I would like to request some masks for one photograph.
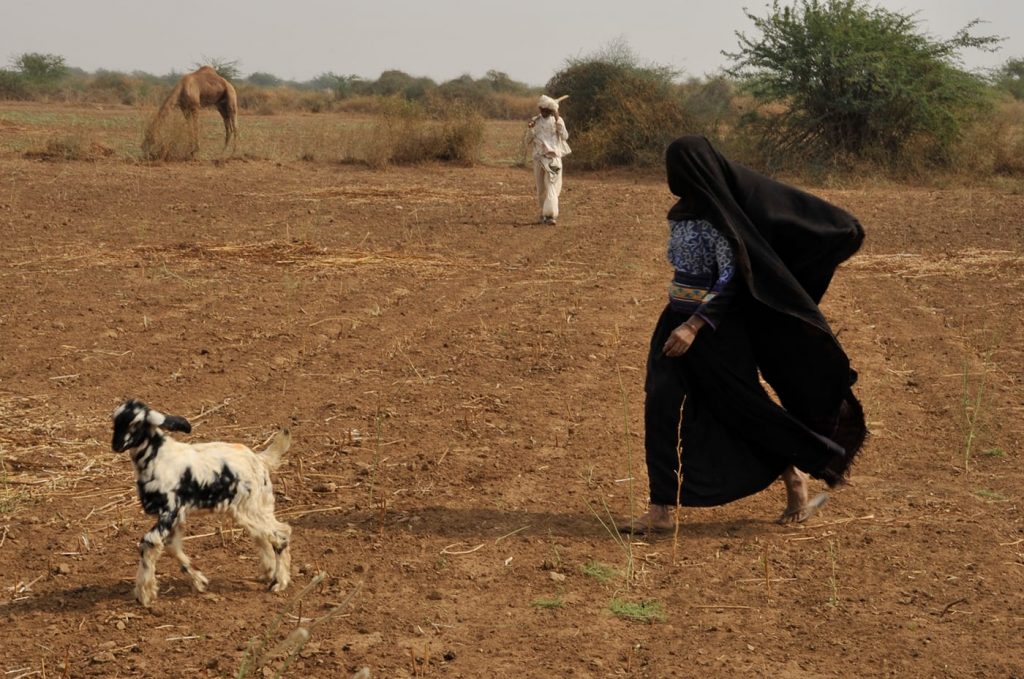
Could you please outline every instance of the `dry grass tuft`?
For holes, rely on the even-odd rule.
[[[364,162],[378,170],[392,164],[412,164],[428,161],[444,161],[472,165],[479,157],[483,142],[484,123],[480,116],[462,107],[454,107],[443,112],[436,118],[430,118],[420,106],[399,100],[392,100],[377,116],[362,154]]]
[[[160,161],[183,161],[190,160],[193,156],[193,150],[188,123],[179,115],[170,115],[159,121],[155,117],[148,122],[145,130],[141,149],[143,158],[147,160]]]
[[[57,162],[66,161],[93,161],[111,156],[115,153],[113,149],[97,141],[87,134],[79,130],[68,134],[57,135],[48,139],[42,149],[27,151],[24,157]]]

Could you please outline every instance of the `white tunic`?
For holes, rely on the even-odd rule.
[[[533,158],[548,157],[560,158],[571,153],[571,149],[567,143],[568,133],[563,119],[552,116],[547,117],[539,116],[535,118],[533,127],[529,129],[533,151]]]

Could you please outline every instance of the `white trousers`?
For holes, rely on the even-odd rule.
[[[548,158],[534,157],[534,166],[538,203],[541,218],[557,219],[559,212],[558,201],[562,186],[562,172],[560,159],[555,159],[555,165],[559,168],[558,172],[551,172],[548,167],[552,160]]]

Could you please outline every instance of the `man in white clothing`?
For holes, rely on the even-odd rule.
[[[558,200],[562,186],[562,158],[572,152],[567,143],[568,134],[564,121],[559,114],[559,102],[568,97],[564,96],[556,99],[543,94],[538,101],[539,115],[533,117],[528,125],[527,142],[532,146],[537,195],[540,212],[539,223],[554,225],[558,217]]]

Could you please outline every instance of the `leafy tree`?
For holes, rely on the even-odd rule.
[[[987,105],[982,80],[960,68],[959,52],[967,48],[994,49],[999,37],[974,35],[978,20],[969,23],[951,38],[940,41],[919,31],[915,16],[868,5],[862,0],[799,0],[784,8],[775,0],[764,18],[746,12],[758,33],[752,37],[738,31],[739,51],[724,54],[735,62],[727,73],[744,80],[751,93],[762,103],[784,103],[786,112],[757,119],[765,148],[785,153],[815,151],[824,154],[880,155],[893,160],[911,140],[926,139],[937,156],[944,158],[971,118]]]
[[[326,72],[319,75],[312,80],[302,84],[303,86],[318,90],[329,90],[333,91],[336,99],[343,99],[359,93],[359,89],[365,86],[366,82],[359,75],[339,75],[332,72]]]
[[[530,92],[531,88],[526,84],[512,80],[510,76],[504,72],[491,69],[487,71],[483,79],[491,91],[497,93],[526,94]]]
[[[271,88],[279,86],[283,84],[283,80],[272,74],[261,72],[253,72],[246,78],[246,82],[252,85]]]
[[[1005,91],[1012,95],[1016,100],[1024,100],[1024,58],[1017,58],[1009,60],[995,72],[994,83],[997,88]]]
[[[24,53],[12,60],[12,64],[29,83],[41,85],[51,85],[63,78],[68,72],[64,57],[52,54],[32,53]]]

